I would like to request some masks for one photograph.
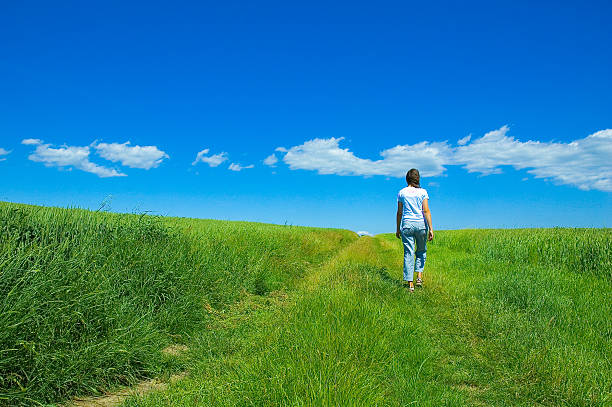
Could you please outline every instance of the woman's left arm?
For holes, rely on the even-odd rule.
[[[430,209],[429,208],[428,202],[428,198],[423,199],[422,207],[422,211],[426,221],[427,221],[428,225],[428,240],[433,240],[434,235],[432,222]]]

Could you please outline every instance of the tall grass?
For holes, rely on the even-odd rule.
[[[401,286],[402,261],[401,244],[393,235],[359,239],[296,284],[288,298],[263,308],[259,302],[249,302],[219,319],[214,339],[203,334],[189,377],[164,391],[128,400],[125,407],[182,406],[370,405],[391,406],[603,406],[612,404],[612,317],[609,306],[612,292],[606,262],[588,263],[588,257],[579,261],[590,265],[586,271],[572,269],[573,261],[557,262],[551,261],[566,249],[553,246],[533,256],[530,251],[508,245],[534,246],[533,236],[545,243],[567,244],[563,238],[593,236],[599,251],[593,257],[601,260],[610,246],[609,230],[595,230],[576,235],[574,230],[555,229],[538,231],[440,231],[429,248],[424,287],[411,294]],[[499,255],[489,250],[497,247]]]
[[[611,229],[562,229],[441,231],[429,246],[424,288],[410,295],[400,284],[402,269],[401,243],[392,235],[358,238],[351,232],[255,224],[125,215],[0,204],[0,404],[14,405],[54,402],[75,394],[92,393],[135,380],[187,368],[190,375],[163,391],[128,400],[126,406],[272,405],[591,406],[612,405],[612,326]],[[159,350],[175,340],[189,344],[190,358],[178,360],[163,356]]]
[[[453,324],[440,324],[436,330],[440,343],[450,352],[446,363],[455,363],[455,369],[447,369],[449,382],[466,381],[472,388],[472,400],[492,405],[512,405],[587,406],[612,404],[612,245],[612,229],[554,229],[448,231],[437,233],[435,242],[430,245],[429,265],[440,291],[433,304],[440,310],[453,310],[445,318],[449,317]]]
[[[89,211],[46,208],[0,203],[0,404],[13,405],[46,403],[64,399],[76,394],[95,393],[173,368],[173,362],[159,351],[172,341],[189,341],[193,334],[205,330],[213,310],[225,309],[246,293],[262,294],[283,288],[310,266],[326,258],[355,237],[351,232],[254,224],[158,218],[149,216],[94,213]]]
[[[554,228],[550,229],[481,230],[465,230],[441,233],[436,237],[435,245],[462,251],[486,261],[501,261],[511,264],[537,265],[556,269],[564,269],[582,274],[612,279],[612,229],[572,228]]]

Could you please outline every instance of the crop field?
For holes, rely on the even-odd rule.
[[[274,406],[278,405],[483,406],[612,406],[612,229],[543,229],[438,231],[428,249],[423,288],[411,294],[401,285],[402,249],[394,234],[358,238],[353,231],[109,213],[0,203],[0,405],[79,405],[80,397],[111,394],[154,378],[163,385],[113,402],[125,406]],[[182,352],[165,352],[174,345]]]

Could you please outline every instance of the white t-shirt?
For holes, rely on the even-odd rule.
[[[428,192],[423,188],[418,188],[409,186],[400,190],[398,194],[398,202],[403,203],[402,224],[404,221],[417,222],[421,221],[425,222],[423,213],[422,212],[423,206],[422,204],[424,199],[428,199]]]

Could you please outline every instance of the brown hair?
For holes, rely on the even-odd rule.
[[[406,175],[406,181],[409,186],[418,187],[420,188],[420,175],[418,170],[413,168],[408,171]]]

